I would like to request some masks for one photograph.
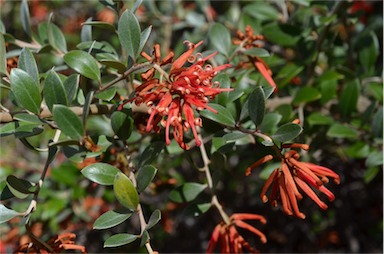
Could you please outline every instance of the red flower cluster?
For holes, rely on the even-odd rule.
[[[272,206],[276,206],[280,200],[284,211],[287,215],[294,215],[300,218],[304,219],[305,215],[299,211],[297,200],[301,200],[303,197],[299,190],[299,189],[306,194],[320,207],[325,210],[329,207],[322,201],[319,198],[314,191],[313,188],[318,190],[326,195],[330,201],[333,201],[335,197],[331,191],[324,186],[324,184],[329,182],[328,177],[334,178],[334,182],[338,184],[340,180],[339,176],[334,172],[328,168],[316,165],[311,163],[299,161],[300,156],[298,152],[294,150],[289,150],[283,157],[281,161],[281,167],[274,170],[267,180],[260,194],[262,200],[265,204],[269,199]],[[252,169],[274,158],[272,155],[267,155],[254,163],[254,164],[247,168],[246,175],[250,174]],[[305,144],[287,144],[282,147],[285,148],[300,148],[308,151],[309,146]],[[269,198],[266,196],[267,190],[271,187]]]
[[[230,218],[230,223],[229,225],[223,222],[222,222],[216,226],[213,232],[207,248],[206,253],[214,253],[217,245],[219,243],[221,253],[242,253],[244,248],[252,253],[258,253],[258,251],[251,247],[247,241],[239,234],[236,228],[237,227],[245,229],[251,232],[260,237],[262,244],[267,242],[266,236],[260,231],[242,220],[258,220],[265,225],[266,219],[261,215],[242,213],[237,214],[233,214]]]
[[[143,56],[153,62],[153,67],[141,76],[145,82],[135,88],[135,97],[130,101],[134,101],[137,105],[144,103],[149,107],[148,113],[150,114],[146,127],[147,133],[154,129],[155,133],[160,131],[160,126],[165,127],[166,144],[170,144],[170,128],[173,127],[173,135],[180,147],[187,150],[189,147],[184,140],[184,133],[190,129],[192,130],[197,147],[202,143],[197,136],[196,126],[202,126],[201,118],[195,116],[194,110],[200,110],[207,109],[215,113],[218,112],[206,104],[218,94],[225,91],[230,91],[233,89],[221,89],[219,82],[212,82],[213,77],[220,71],[232,66],[228,64],[215,67],[205,63],[209,59],[215,56],[216,53],[204,57],[200,54],[193,55],[194,50],[203,43],[201,41],[196,44],[186,41],[189,49],[173,62],[173,52],[171,52],[160,62],[160,50],[159,45],[155,45],[154,56],[153,58],[144,53]],[[168,74],[163,68],[167,63],[172,63]],[[188,67],[183,67],[187,61],[192,64]]]

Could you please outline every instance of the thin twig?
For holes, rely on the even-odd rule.
[[[203,142],[200,146],[200,150],[204,165],[201,169],[201,171],[204,171],[206,175],[208,187],[212,193],[212,197],[211,204],[215,206],[216,207],[225,223],[229,225],[230,223],[229,217],[225,212],[222,206],[218,200],[216,194],[215,195],[214,190],[213,183],[211,173],[209,167],[210,161],[207,154],[204,144]],[[202,136],[199,132],[198,136],[200,140],[203,140]]]

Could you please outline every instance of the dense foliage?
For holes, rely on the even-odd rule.
[[[376,1],[168,1],[52,1],[1,1],[0,43],[1,107],[0,115],[1,159],[0,252],[157,252],[324,252],[382,252],[383,79],[382,52],[382,1]]]

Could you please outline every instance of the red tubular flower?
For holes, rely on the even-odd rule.
[[[193,55],[194,50],[204,42],[200,41],[199,43],[195,44],[187,42],[189,49],[174,61],[172,52],[161,61],[159,44],[155,46],[153,59],[145,53],[142,56],[154,63],[154,67],[142,74],[142,78],[145,82],[135,88],[135,97],[129,100],[134,102],[138,105],[144,103],[150,108],[148,112],[150,115],[146,127],[147,133],[153,130],[157,133],[160,129],[159,124],[165,128],[165,139],[168,146],[171,142],[169,135],[172,126],[173,131],[173,135],[180,147],[187,150],[189,148],[184,139],[184,133],[191,129],[197,146],[201,145],[196,128],[198,126],[202,127],[202,122],[200,118],[195,116],[195,110],[201,110],[206,109],[216,113],[218,112],[207,105],[208,101],[222,92],[234,90],[230,88],[220,88],[219,82],[211,82],[217,73],[231,66],[230,64],[226,64],[219,66],[213,67],[205,62],[217,54],[215,53],[203,58],[200,53]],[[160,67],[172,62],[169,73],[167,73]],[[187,61],[192,64],[188,67],[183,67]],[[160,78],[153,78],[157,72]]]
[[[272,206],[276,206],[280,202],[286,214],[295,216],[304,219],[305,215],[299,211],[298,200],[303,199],[302,192],[309,196],[319,207],[325,210],[329,207],[318,197],[314,190],[318,190],[327,196],[329,201],[333,201],[335,197],[331,191],[323,185],[329,182],[329,177],[333,178],[336,184],[340,184],[340,177],[334,172],[328,168],[316,165],[312,163],[304,162],[299,161],[300,156],[298,152],[294,150],[290,150],[285,153],[281,161],[281,167],[274,170],[269,177],[261,191],[260,197],[265,204],[269,199]],[[271,155],[267,155],[256,162],[246,170],[246,175],[249,175],[252,169],[271,159]],[[309,146],[305,144],[285,144],[282,148],[300,148],[308,150]],[[267,194],[268,189],[271,189],[268,199]]]
[[[266,220],[263,216],[254,214],[242,213],[238,213],[232,215],[229,219],[230,223],[229,225],[222,222],[216,226],[213,232],[207,248],[206,253],[214,253],[217,245],[219,244],[221,254],[222,253],[243,253],[243,249],[244,249],[252,253],[258,253],[258,251],[250,246],[248,242],[237,232],[237,227],[245,229],[253,233],[259,237],[262,243],[266,243],[267,241],[266,236],[260,231],[243,220],[258,220],[265,225]]]

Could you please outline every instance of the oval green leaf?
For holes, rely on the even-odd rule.
[[[327,134],[325,134],[329,137],[336,138],[357,138],[358,136],[358,132],[350,127],[348,126],[337,123],[331,126],[327,132]]]
[[[120,111],[115,111],[111,116],[111,125],[114,132],[121,140],[125,140],[129,138],[132,132],[133,128],[133,124],[132,111],[129,109],[124,108]]]
[[[63,133],[72,138],[77,139],[81,139],[83,136],[83,132],[84,132],[82,123],[79,117],[67,107],[63,105],[54,105],[52,113],[53,113],[53,118],[58,126],[62,131]]]
[[[19,57],[18,64],[18,68],[23,70],[29,74],[35,81],[37,83],[39,83],[39,74],[36,62],[34,57],[30,50],[28,48],[24,48],[21,52]]]
[[[21,215],[20,213],[6,207],[2,204],[0,204],[0,224],[8,221],[17,216]]]
[[[137,190],[140,192],[144,191],[145,189],[151,182],[155,176],[157,172],[157,169],[151,165],[144,165],[139,171],[136,178],[137,182]]]
[[[17,68],[11,70],[10,80],[11,82],[11,90],[13,93],[18,104],[33,113],[39,114],[41,101],[42,101],[39,84],[25,71]]]
[[[97,163],[90,165],[82,169],[81,172],[85,177],[92,181],[102,185],[113,185],[115,178],[116,174],[121,171],[120,170],[113,166],[109,164],[103,163]]]
[[[64,55],[64,60],[66,64],[79,73],[84,76],[93,80],[99,80],[100,78],[100,71],[97,62],[94,58],[94,57],[87,53],[83,51],[77,50],[73,50],[75,51],[71,51]]]
[[[148,230],[157,224],[161,219],[161,214],[160,210],[156,209],[151,215],[147,225],[145,229]]]
[[[136,210],[139,203],[139,197],[136,189],[130,179],[124,174],[120,172],[118,172],[115,177],[113,185],[114,192],[117,199],[122,205],[131,210]]]
[[[291,140],[297,137],[302,131],[303,130],[301,126],[297,124],[289,123],[278,128],[278,130],[272,135],[272,139],[281,142],[286,142]]]
[[[103,214],[99,217],[98,217],[94,223],[93,228],[94,229],[107,229],[115,226],[120,224],[126,220],[131,217],[132,213],[119,213],[115,211],[111,210]]]
[[[360,91],[360,85],[358,80],[354,80],[348,83],[347,83],[340,97],[339,104],[340,113],[341,113],[343,117],[348,117],[351,113],[355,111],[357,107],[358,99]]]
[[[127,9],[121,16],[118,23],[118,36],[121,44],[128,56],[135,60],[140,46],[141,40],[141,31],[138,20],[134,14]]]
[[[71,103],[74,99],[76,95],[77,90],[80,79],[80,75],[76,74],[72,74],[74,75],[69,76],[63,83],[64,88],[66,92],[68,103]]]
[[[138,164],[140,168],[145,165],[147,165],[151,163],[154,159],[158,158],[159,155],[164,148],[165,146],[164,142],[161,142],[157,141],[159,142],[154,142],[152,143],[147,147],[145,149],[141,155],[141,156],[139,160],[139,164]]]
[[[231,44],[231,37],[229,32],[227,28],[223,25],[219,23],[214,23],[216,24],[213,24],[209,31],[209,37],[210,41],[214,48],[215,48],[221,53],[226,56],[228,57]]]
[[[303,87],[299,89],[299,90],[296,94],[293,100],[293,104],[296,105],[302,104],[317,100],[321,98],[321,94],[316,88],[310,87]]]
[[[65,37],[63,33],[59,27],[51,22],[52,17],[52,13],[49,18],[47,26],[48,40],[50,45],[52,45],[52,47],[61,52],[65,53],[67,52],[67,48],[66,41]]]
[[[20,19],[22,27],[25,33],[30,37],[31,37],[31,27],[30,14],[28,6],[28,1],[26,0],[22,0],[20,11]]]
[[[261,123],[264,117],[265,111],[265,97],[263,89],[259,86],[257,87],[256,87],[254,91],[250,94],[248,104],[248,109],[249,115],[251,119],[255,124],[257,126]]]
[[[218,104],[208,104],[208,106],[213,108],[213,109],[217,111],[217,113],[215,113],[211,111],[206,109],[202,111],[200,111],[200,115],[201,115],[206,118],[214,121],[221,124],[228,126],[234,126],[235,124],[235,120],[230,112],[224,107]]]
[[[68,101],[65,89],[63,84],[60,78],[57,73],[53,70],[51,70],[45,80],[44,85],[43,92],[44,96],[47,106],[52,113],[53,107],[55,104],[68,105]]]
[[[195,199],[207,186],[206,184],[192,183],[186,183],[176,188],[170,192],[169,197],[171,200],[178,203],[189,202]]]
[[[117,234],[113,235],[107,239],[104,243],[104,247],[116,247],[128,244],[134,241],[139,237],[136,235],[125,233],[120,233],[122,234]]]

